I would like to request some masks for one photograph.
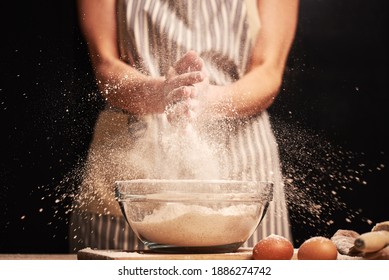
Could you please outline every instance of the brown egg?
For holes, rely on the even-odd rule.
[[[294,249],[292,243],[284,237],[279,235],[272,234],[258,242],[253,248],[253,259],[258,260],[289,260],[293,257]]]
[[[307,239],[299,248],[297,254],[297,259],[302,260],[336,260],[338,254],[336,245],[329,239],[321,236],[318,236]]]

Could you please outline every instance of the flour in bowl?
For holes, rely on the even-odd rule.
[[[208,207],[195,205],[171,204],[167,204],[146,217],[140,222],[131,222],[132,226],[143,239],[150,241],[154,243],[181,246],[216,246],[243,242],[248,239],[255,229],[258,223],[258,206],[252,205],[242,205],[226,207],[215,210]]]

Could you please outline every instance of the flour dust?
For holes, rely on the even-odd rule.
[[[274,126],[280,152],[285,185],[285,192],[292,221],[296,227],[313,232],[318,235],[333,235],[333,229],[338,228],[339,219],[343,219],[344,223],[352,224],[361,222],[370,225],[374,223],[370,218],[365,216],[363,209],[352,209],[342,198],[351,195],[355,188],[364,187],[369,184],[366,178],[370,173],[379,173],[385,169],[384,164],[378,162],[372,166],[364,162],[364,157],[363,153],[348,151],[334,144],[319,134],[298,126],[284,123],[276,122]],[[153,179],[180,179],[184,178],[205,179],[223,179],[225,169],[228,169],[228,163],[223,156],[220,156],[221,146],[208,142],[206,137],[191,128],[185,131],[171,130],[167,133],[155,135],[162,146],[157,157],[147,142],[138,141],[132,154],[125,153],[118,155],[117,159],[124,162],[136,162],[138,168],[142,169],[145,178]],[[84,160],[68,173],[56,188],[39,187],[37,191],[44,193],[42,200],[54,201],[54,214],[53,219],[69,214],[74,210],[68,201],[74,199],[78,191],[78,186],[84,175]],[[28,212],[19,219],[28,219]],[[41,207],[37,205],[37,211],[41,211]]]
[[[135,169],[147,179],[198,179],[202,180],[213,179],[220,179],[221,161],[216,152],[215,145],[204,138],[204,135],[198,132],[191,124],[184,128],[179,128],[166,126],[163,131],[158,132],[158,128],[150,127],[144,136],[136,141],[134,146],[128,155],[127,162],[136,165]]]
[[[365,163],[366,158],[364,153],[347,150],[327,139],[321,134],[295,124],[285,123],[275,118],[274,123],[276,137],[279,144],[280,154],[285,181],[285,191],[291,219],[295,228],[296,232],[302,232],[309,235],[322,235],[330,237],[339,228],[353,229],[358,224],[365,224],[368,228],[374,223],[370,218],[365,216],[363,209],[351,207],[345,198],[352,198],[358,188],[367,188],[369,183],[367,179],[371,174],[382,172],[386,166],[378,161],[373,165]],[[297,243],[303,241],[297,239]]]

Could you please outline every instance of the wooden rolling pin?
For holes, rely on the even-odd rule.
[[[388,245],[389,245],[389,231],[383,230],[379,230],[381,231],[374,231],[362,234],[354,241],[354,249],[355,249],[362,252],[369,253],[376,252],[382,249]]]

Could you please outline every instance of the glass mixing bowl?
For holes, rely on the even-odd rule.
[[[221,180],[171,180],[142,179],[138,180],[115,181],[116,198],[127,221],[139,239],[151,250],[156,252],[173,253],[219,253],[234,252],[251,236],[262,220],[273,195],[273,184],[269,182]]]

